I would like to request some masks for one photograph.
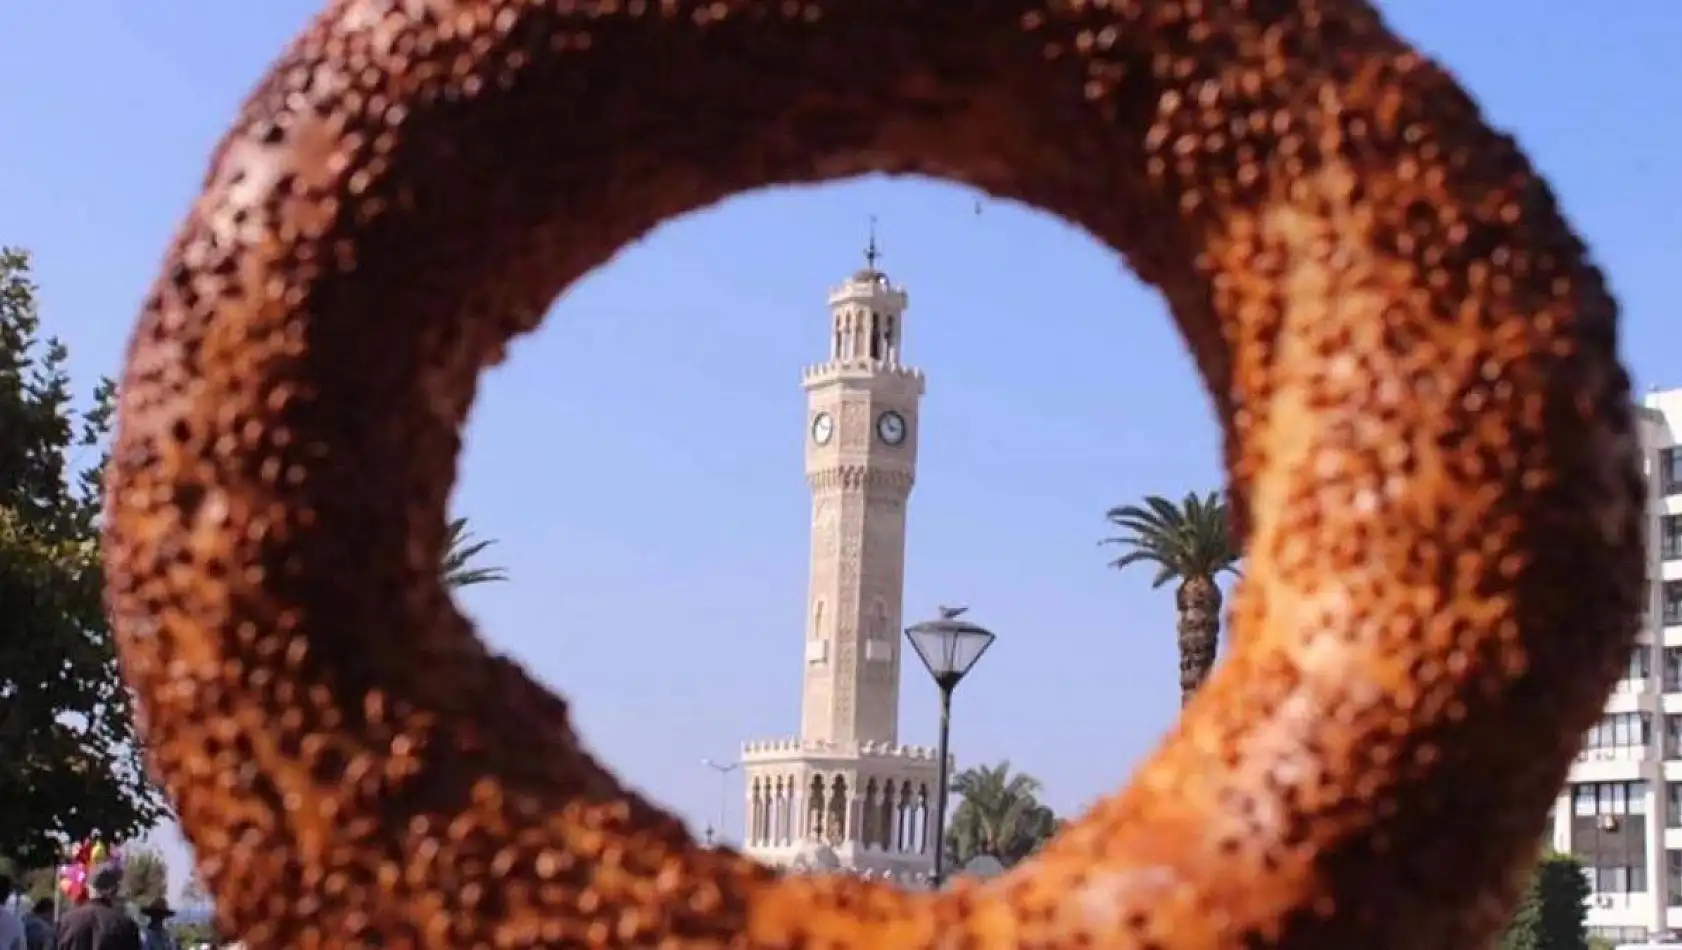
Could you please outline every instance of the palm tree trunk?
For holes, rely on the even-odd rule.
[[[1176,592],[1176,603],[1179,614],[1177,631],[1180,660],[1180,681],[1183,707],[1188,702],[1208,676],[1215,662],[1218,648],[1222,595],[1218,585],[1209,577],[1193,576],[1181,583]]]

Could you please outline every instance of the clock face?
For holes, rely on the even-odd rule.
[[[897,412],[890,410],[882,413],[877,420],[877,432],[880,438],[886,445],[899,445],[906,437],[907,429],[904,418]]]
[[[819,412],[813,418],[811,425],[811,432],[814,442],[819,445],[825,445],[829,443],[834,433],[834,418],[827,412]]]

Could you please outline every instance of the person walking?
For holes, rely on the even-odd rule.
[[[139,926],[116,903],[122,880],[121,867],[108,863],[98,867],[88,879],[89,899],[63,916],[59,924],[55,950],[142,950]]]
[[[41,898],[35,902],[30,912],[23,920],[28,950],[54,950],[56,927],[54,921],[55,904],[51,898]]]
[[[16,890],[15,883],[9,874],[0,871],[0,950],[28,950],[24,926],[21,920],[8,906]]]
[[[142,950],[178,950],[177,943],[166,927],[167,922],[175,913],[169,906],[166,899],[160,896],[141,908],[140,912],[147,922],[142,932]]]

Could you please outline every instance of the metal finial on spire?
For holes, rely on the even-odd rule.
[[[876,271],[876,264],[881,255],[878,247],[876,235],[876,215],[869,215],[869,234],[867,247],[865,251],[865,256],[868,270]]]

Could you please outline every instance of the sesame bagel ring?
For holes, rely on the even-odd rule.
[[[139,693],[152,768],[166,786],[227,927],[256,950],[344,947],[905,950],[1473,949],[1503,922],[1576,746],[1627,657],[1643,606],[1643,486],[1626,377],[1615,357],[1615,304],[1541,179],[1450,78],[1353,0],[337,0],[290,47],[242,108],[148,296],[128,359],[108,489],[108,594],[127,679]],[[441,585],[437,567],[462,427],[481,372],[573,282],[664,221],[753,188],[874,172],[936,175],[1034,206],[1082,226],[1162,291],[1214,397],[1246,559],[1229,657],[1131,783],[1010,874],[925,895],[848,877],[783,877],[731,852],[701,849],[682,826],[596,765],[569,724],[567,705],[480,643]]]

